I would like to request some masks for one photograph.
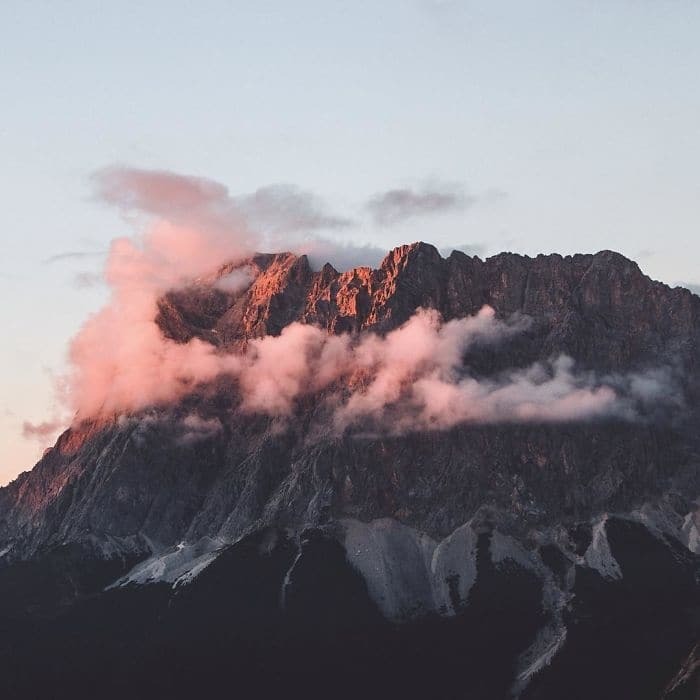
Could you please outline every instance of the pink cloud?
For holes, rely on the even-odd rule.
[[[177,174],[169,171],[150,170],[113,166],[98,171],[94,176],[98,198],[123,210],[146,213],[156,217],[173,220],[188,221],[205,213],[209,216],[217,214],[224,219],[233,214],[231,198],[226,187],[218,182],[205,178]]]

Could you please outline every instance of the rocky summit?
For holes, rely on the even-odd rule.
[[[5,697],[64,697],[309,697],[687,699],[699,697],[700,395],[700,296],[650,280],[633,262],[614,252],[570,256],[502,254],[483,260],[456,251],[444,259],[432,245],[418,243],[393,249],[377,269],[313,270],[307,258],[289,253],[254,255],[160,296],[155,321],[164,340],[182,346],[197,341],[218,357],[235,356],[299,323],[336,337],[388,336],[421,309],[435,309],[444,323],[473,316],[488,305],[499,319],[528,320],[496,344],[473,344],[462,357],[470,381],[488,388],[564,357],[585,381],[608,384],[635,397],[623,409],[566,420],[527,414],[523,420],[463,420],[452,425],[399,430],[365,421],[341,430],[329,420],[329,405],[363,385],[358,376],[298,393],[284,417],[246,409],[238,378],[224,375],[188,387],[177,400],[99,416],[79,416],[35,466],[0,491],[0,685]],[[245,285],[220,284],[238,271],[245,274]]]

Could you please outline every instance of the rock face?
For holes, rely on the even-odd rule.
[[[306,696],[322,696],[329,686],[309,688],[299,666],[311,657],[338,697],[401,695],[410,697],[657,698],[687,686],[698,630],[698,497],[700,493],[700,297],[649,280],[632,261],[608,251],[593,255],[524,257],[505,253],[484,261],[456,252],[444,260],[431,245],[419,243],[392,250],[378,269],[360,268],[340,273],[328,265],[316,273],[303,255],[258,255],[245,262],[253,281],[244,291],[227,292],[210,279],[168,293],[159,301],[157,322],[164,336],[182,344],[196,337],[226,352],[237,352],[252,339],[277,334],[294,321],[320,326],[329,333],[387,332],[406,322],[418,308],[436,308],[445,320],[466,317],[488,303],[501,318],[517,312],[533,318],[528,330],[493,350],[477,350],[469,357],[472,368],[485,376],[565,353],[584,369],[606,374],[668,367],[678,391],[675,411],[658,410],[636,422],[613,419],[562,424],[461,425],[450,430],[393,435],[309,435],[318,407],[312,396],[299,400],[292,420],[281,426],[268,417],[240,411],[235,384],[223,379],[193,392],[176,405],[79,424],[67,430],[34,468],[0,491],[0,617],[15,643],[0,653],[15,668],[9,682],[23,692],[38,682],[29,671],[33,636],[27,637],[27,619],[45,636],[42,649],[53,657],[46,688],[62,674],[79,697],[81,676],[67,671],[86,653],[96,676],[110,677],[109,654],[126,667],[142,693],[191,693],[198,683],[223,683],[221,644],[235,651],[239,686],[270,694],[303,684]],[[183,442],[181,422],[191,414],[221,423],[222,430]],[[198,680],[189,686],[173,669],[183,657]],[[83,629],[84,641],[60,648],[63,633]],[[223,265],[217,277],[227,276],[237,265]],[[151,670],[178,680],[157,682]],[[354,679],[337,689],[337,675]]]
[[[158,321],[165,335],[183,342],[195,336],[224,346],[250,338],[277,334],[293,320],[322,326],[332,333],[361,330],[386,331],[401,325],[420,307],[438,309],[445,320],[472,315],[487,303],[503,316],[517,312],[530,315],[538,322],[526,342],[505,360],[527,365],[533,359],[564,352],[586,366],[611,370],[641,367],[667,357],[696,367],[700,325],[700,299],[684,288],[671,289],[644,276],[635,263],[610,250],[593,255],[523,257],[506,252],[483,261],[456,251],[444,260],[433,246],[420,242],[393,249],[376,270],[361,267],[340,274],[329,265],[313,273],[306,257],[289,254],[259,255],[248,262],[256,277],[246,294],[236,297],[205,284],[170,293],[161,301]],[[231,272],[232,266],[223,267],[220,274]]]

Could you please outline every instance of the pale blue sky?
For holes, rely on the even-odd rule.
[[[3,1],[0,5],[0,197],[3,225],[0,270],[2,344],[0,348],[0,484],[32,464],[41,448],[21,437],[22,420],[40,421],[52,417],[50,371],[60,372],[67,341],[88,313],[102,303],[103,289],[76,287],[75,274],[99,270],[100,255],[46,262],[46,258],[66,252],[100,253],[114,236],[130,232],[118,215],[91,199],[90,172],[114,163],[200,175],[225,183],[236,194],[274,183],[291,183],[317,194],[333,213],[360,221],[341,235],[386,247],[420,238],[444,246],[470,244],[489,254],[505,249],[526,253],[617,250],[637,260],[646,273],[668,282],[700,282],[697,260],[700,249],[700,3],[687,0],[643,0],[496,2],[388,0],[369,2],[176,2]],[[363,206],[369,197],[393,187],[457,186],[477,201],[467,208],[387,226],[374,225]]]

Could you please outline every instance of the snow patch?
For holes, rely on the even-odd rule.
[[[476,554],[478,536],[471,527],[469,522],[456,530],[438,544],[433,553],[431,564],[431,575],[435,607],[438,611],[452,615],[456,614],[466,602],[469,593],[476,580],[477,573]]]
[[[348,560],[362,575],[366,582],[370,596],[387,618],[396,621],[434,610],[435,606],[433,598],[430,571],[430,564],[436,543],[426,535],[390,519],[381,519],[366,523],[348,519],[341,521],[345,531],[344,544]]]
[[[133,567],[126,575],[115,582],[109,588],[120,587],[134,584],[141,585],[157,583],[168,583],[175,587],[188,584],[216,559],[221,550],[228,543],[219,538],[205,537],[194,543],[181,543],[149,558]]]
[[[510,536],[502,534],[495,529],[492,533],[490,543],[490,552],[493,563],[497,565],[509,560],[527,569],[535,569],[539,568],[532,555],[516,540]]]
[[[341,521],[345,531],[344,544],[348,561],[364,578],[372,599],[388,619],[399,621],[431,612],[452,616],[461,610],[477,577],[476,555],[478,536],[468,522],[438,543],[425,534],[391,519],[381,519],[366,523],[348,519]]]
[[[538,632],[534,642],[520,657],[520,664],[525,666],[518,674],[512,690],[512,695],[517,698],[529,683],[534,676],[548,666],[563,646],[567,637],[567,629],[561,620],[560,614],[554,623],[543,628]]]
[[[542,608],[548,615],[548,621],[537,633],[531,644],[518,657],[516,676],[511,692],[513,697],[519,697],[535,675],[548,666],[563,646],[567,637],[567,629],[564,621],[563,612],[570,601],[572,594],[566,586],[562,588],[549,567],[544,564],[539,553],[527,550],[517,540],[494,531],[491,544],[492,558],[495,563],[505,560],[510,560],[525,568],[534,571],[542,583]],[[538,544],[543,545],[547,540],[555,546],[559,546],[545,535]],[[558,533],[553,533],[555,541]]]
[[[606,527],[608,516],[604,515],[593,527],[593,534],[591,543],[585,553],[583,558],[587,566],[596,570],[605,578],[612,579],[622,579],[622,572],[618,563],[612,554],[607,536]]]
[[[291,565],[285,575],[282,585],[280,595],[280,607],[285,610],[286,607],[287,589],[291,583],[294,570],[302,555],[303,550],[300,547],[299,550]]]
[[[469,521],[438,543],[426,535],[391,519],[376,520],[368,523],[347,519],[340,521],[344,529],[344,544],[348,561],[364,578],[370,596],[387,619],[401,621],[432,612],[444,616],[454,616],[461,611],[477,578],[477,548],[479,536]],[[558,585],[553,574],[542,562],[538,553],[529,551],[512,537],[493,530],[490,539],[490,554],[495,566],[510,561],[535,573],[543,584],[542,607],[548,614],[548,621],[538,632],[529,647],[519,656],[516,680],[511,690],[518,697],[534,676],[551,663],[566,641],[567,629],[563,620],[563,612],[572,595]],[[591,563],[614,575],[622,575],[609,550],[603,522],[598,525],[588,556]]]
[[[552,573],[541,561],[538,554],[536,558],[539,563],[537,569],[543,582],[543,595],[542,602],[543,608],[550,616],[548,623],[538,631],[531,645],[519,656],[516,679],[511,690],[513,696],[518,697],[527,686],[533,677],[549,665],[565,643],[567,636],[567,630],[563,616],[563,612],[573,596],[570,591],[562,589],[556,582]]]
[[[654,505],[647,503],[641,507],[633,511],[630,515],[631,519],[643,525],[654,536],[663,541],[667,538],[672,538],[678,540],[682,539],[681,530],[683,522],[681,516],[671,509],[667,504],[661,503]]]
[[[687,547],[694,553],[699,553],[700,551],[699,511],[694,511],[686,515],[681,528],[682,540]]]
[[[391,519],[381,519],[366,523],[350,519],[343,519],[344,545],[349,563],[363,576],[368,588],[369,595],[388,619],[398,621],[431,612],[452,617],[461,611],[477,578],[477,553],[478,535],[469,522],[458,528],[447,537],[438,543],[425,534]],[[540,570],[536,557],[523,548],[515,539],[494,530],[491,539],[491,555],[495,564],[511,561],[531,570]]]

